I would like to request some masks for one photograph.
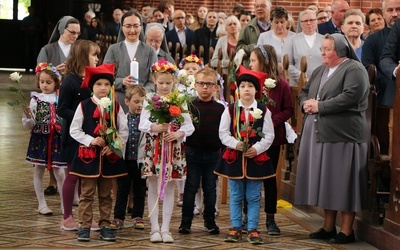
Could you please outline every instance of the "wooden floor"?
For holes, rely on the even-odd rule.
[[[21,111],[13,109],[7,105],[7,101],[11,101],[15,95],[7,90],[13,83],[8,78],[9,72],[0,72],[0,203],[0,248],[12,249],[19,248],[31,249],[90,248],[101,248],[112,249],[117,248],[162,249],[257,249],[261,247],[267,249],[376,249],[361,241],[346,246],[330,244],[324,241],[308,239],[308,234],[322,226],[322,218],[304,207],[279,208],[276,217],[276,221],[282,232],[281,236],[268,236],[265,227],[265,213],[261,213],[259,229],[264,240],[265,244],[261,246],[253,246],[245,240],[239,243],[225,243],[223,239],[230,225],[228,204],[219,204],[220,216],[215,220],[221,229],[221,235],[209,235],[203,231],[203,222],[201,216],[195,216],[192,228],[192,235],[180,235],[178,231],[181,215],[179,206],[175,208],[171,224],[171,229],[175,242],[171,244],[158,243],[153,245],[149,240],[149,218],[144,218],[146,227],[143,231],[131,228],[125,228],[117,232],[117,241],[112,243],[99,240],[97,232],[91,233],[91,241],[86,243],[77,242],[75,232],[67,232],[60,229],[60,223],[62,219],[58,195],[46,197],[49,206],[54,212],[54,216],[42,216],[37,213],[37,202],[33,187],[33,168],[24,161],[30,133],[21,126]],[[34,75],[23,74],[22,85],[27,94],[34,89]],[[95,219],[98,218],[97,202],[94,207],[95,211]],[[49,176],[45,173],[45,184]],[[149,213],[146,207],[145,217]]]

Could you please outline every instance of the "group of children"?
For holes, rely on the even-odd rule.
[[[100,217],[98,224],[100,228],[100,238],[107,241],[116,241],[115,229],[122,229],[124,223],[129,192],[133,190],[134,204],[131,216],[135,228],[142,229],[146,190],[146,178],[148,185],[148,207],[151,226],[150,241],[169,243],[174,241],[169,227],[174,205],[174,181],[182,182],[187,177],[192,181],[186,184],[183,197],[182,220],[179,233],[189,234],[194,208],[194,197],[202,182],[204,194],[204,229],[211,234],[219,234],[219,228],[215,223],[217,174],[229,178],[230,194],[230,213],[232,226],[224,241],[235,242],[241,239],[243,201],[247,200],[248,239],[251,243],[260,244],[262,240],[257,230],[261,198],[260,191],[264,179],[274,178],[275,172],[266,151],[274,141],[274,126],[271,111],[263,104],[256,101],[256,92],[261,94],[267,74],[251,70],[240,69],[237,76],[238,99],[227,107],[224,101],[219,99],[218,74],[210,68],[202,69],[201,60],[192,55],[192,60],[183,61],[182,69],[190,69],[190,74],[194,74],[194,87],[196,96],[181,106],[179,113],[169,122],[160,123],[148,107],[153,98],[167,100],[176,88],[178,71],[174,65],[164,60],[158,61],[151,69],[155,89],[155,93],[149,93],[140,85],[127,86],[125,100],[130,112],[125,114],[116,100],[113,89],[114,77],[114,65],[104,64],[98,67],[86,66],[81,88],[91,90],[92,97],[79,102],[69,128],[69,135],[79,144],[72,160],[69,174],[79,177],[81,189],[78,211],[79,217],[79,231],[77,237],[79,241],[89,241],[93,220],[92,206],[96,189],[98,193]],[[45,201],[42,193],[44,167],[53,167],[57,181],[61,186],[65,178],[64,169],[68,164],[59,160],[61,148],[61,124],[57,112],[57,91],[61,81],[61,75],[52,65],[35,69],[41,94],[33,92],[30,106],[23,119],[25,126],[33,129],[26,160],[35,165],[34,185],[39,204],[39,213],[46,215],[52,214]],[[113,177],[118,179],[118,188],[114,210],[114,220],[111,220],[112,202],[111,194]],[[162,199],[162,224],[159,224],[159,203]],[[202,171],[205,164],[210,166],[207,171]]]

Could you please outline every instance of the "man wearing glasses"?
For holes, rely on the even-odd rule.
[[[146,30],[145,34],[146,38],[146,43],[154,48],[155,52],[156,52],[158,61],[161,59],[164,59],[174,64],[176,63],[169,53],[167,53],[168,49],[166,43],[166,41],[164,35],[164,29],[161,23],[150,23],[146,25]]]
[[[179,59],[183,58],[184,56],[189,54],[192,43],[192,42],[194,35],[194,31],[190,29],[185,26],[185,21],[186,15],[184,11],[180,10],[176,10],[173,14],[173,18],[174,28],[166,33],[166,38],[167,42],[172,44],[171,51],[170,51],[173,58],[176,58],[176,44],[179,43],[180,50],[178,51],[179,55]],[[186,43],[187,47],[187,49],[184,53],[183,48],[183,47]]]
[[[332,4],[331,9],[332,17],[329,21],[319,24],[318,25],[318,32],[323,35],[328,34],[338,33],[342,33],[341,28],[344,13],[349,9],[349,5],[346,1],[342,0],[335,0]]]
[[[239,39],[236,48],[237,53],[234,60],[235,64],[238,66],[241,64],[243,59],[243,65],[248,68],[250,60],[250,56],[251,52],[254,48],[257,43],[259,35],[264,32],[270,30],[271,25],[270,18],[270,12],[271,2],[268,0],[255,0],[254,11],[255,9],[255,17],[249,22],[247,26],[243,27],[242,28],[239,35]]]

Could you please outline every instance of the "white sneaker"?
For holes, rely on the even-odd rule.
[[[159,231],[160,230],[154,230],[150,232],[150,242],[154,243],[158,243],[163,242],[163,240],[161,235]]]
[[[167,243],[173,243],[174,241],[174,240],[170,232],[168,231],[164,231],[166,232],[162,232],[161,237],[162,235],[162,242]]]
[[[47,206],[44,207],[38,210],[39,214],[44,215],[52,215],[53,213],[53,211]]]

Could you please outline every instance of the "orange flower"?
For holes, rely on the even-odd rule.
[[[172,116],[176,117],[180,115],[181,115],[181,111],[179,107],[174,105],[172,105],[169,107],[169,111],[171,115]]]

